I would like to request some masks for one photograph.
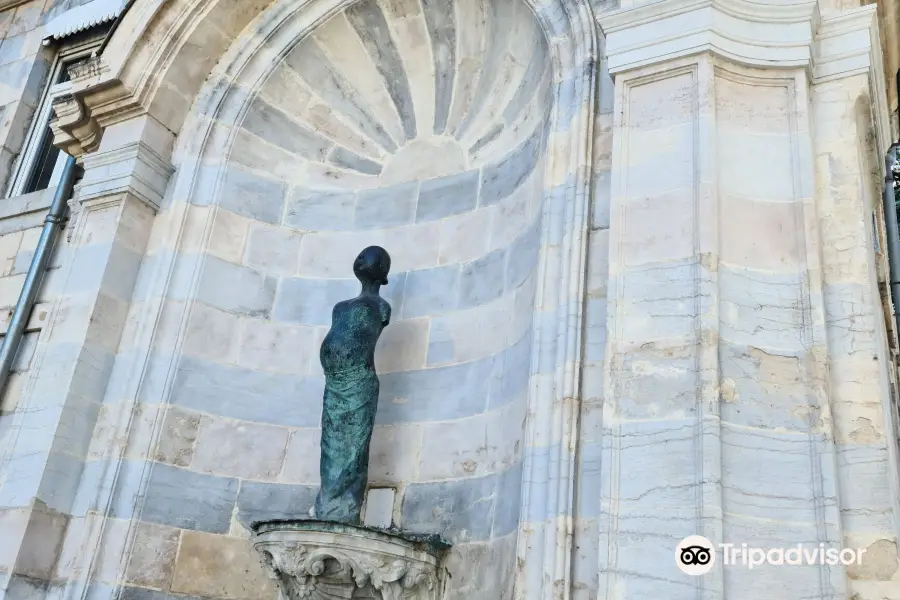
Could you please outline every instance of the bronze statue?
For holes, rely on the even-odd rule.
[[[379,296],[379,288],[388,283],[390,257],[384,248],[372,246],[363,250],[354,261],[353,270],[362,287],[357,297],[337,303],[333,310],[331,327],[321,346],[320,358],[326,379],[321,427],[322,431],[320,464],[321,486],[315,503],[314,516],[320,520],[358,525],[366,487],[370,445],[379,394],[379,382],[374,364],[374,350],[383,328],[389,324],[391,312],[390,304]]]

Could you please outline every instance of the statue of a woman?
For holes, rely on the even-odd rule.
[[[352,270],[363,287],[357,297],[337,303],[332,312],[332,325],[321,346],[320,357],[326,380],[323,406],[320,468],[321,486],[315,505],[314,514],[317,519],[358,525],[367,481],[370,442],[373,430],[379,392],[379,383],[374,364],[374,353],[377,341],[383,329],[389,323],[391,311],[389,303],[379,296],[379,287],[388,283],[390,256],[382,247],[372,246],[363,250],[355,260]]]

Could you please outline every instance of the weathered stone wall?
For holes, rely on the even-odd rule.
[[[64,274],[60,268],[70,250],[62,234],[45,277],[0,404],[0,551],[0,593],[16,594],[31,588],[34,582],[49,576],[42,554],[59,541],[65,521],[41,508],[47,506],[53,482],[48,480],[42,496],[23,500],[16,492],[20,484],[26,489],[30,483],[20,479],[16,472],[14,447],[23,435],[22,425],[24,413],[37,414],[35,405],[22,406],[21,399],[35,374],[32,369],[39,340],[50,319],[51,307],[63,283]],[[71,7],[82,4],[84,0],[37,0],[19,4],[0,13],[0,166],[0,189],[5,190],[12,182],[12,176],[30,129],[36,109],[46,85],[53,54],[42,46],[44,25],[52,18]],[[0,203],[0,310],[4,333],[8,318],[19,296],[39,238],[46,213],[56,188],[52,188],[17,197],[5,198]],[[32,448],[45,444],[44,451],[49,452],[52,440],[45,430],[29,430],[26,434],[34,443]],[[21,543],[26,534],[32,537],[29,542]],[[34,579],[21,578],[26,573]],[[9,572],[18,573],[10,579]]]
[[[232,97],[248,101],[235,117],[217,117],[228,142],[181,140],[183,152],[203,152],[207,160],[197,173],[178,173],[156,222],[134,295],[130,320],[161,299],[161,312],[130,438],[118,445],[110,438],[129,406],[123,384],[141,347],[137,331],[125,333],[82,480],[57,578],[75,577],[98,502],[97,490],[112,487],[109,447],[124,451],[93,582],[98,587],[120,584],[204,597],[255,598],[273,594],[246,539],[251,521],[307,514],[318,486],[318,444],[323,382],[317,354],[335,303],[359,292],[352,274],[352,259],[365,245],[382,244],[394,257],[389,285],[382,290],[394,313],[375,354],[382,388],[369,472],[372,485],[397,488],[394,522],[406,531],[442,533],[455,544],[450,562],[452,598],[511,598],[522,472],[524,425],[531,353],[550,83],[548,50],[531,9],[515,0],[463,1],[452,4],[363,2],[334,17],[290,50],[257,90],[253,81],[233,83]],[[132,552],[124,572],[121,554]]]

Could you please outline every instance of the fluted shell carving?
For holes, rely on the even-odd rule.
[[[412,561],[394,557],[382,557],[362,550],[354,555],[333,549],[310,547],[298,544],[291,546],[266,545],[259,548],[266,571],[279,584],[286,599],[333,600],[354,598],[356,590],[369,587],[379,593],[382,600],[430,599],[438,583],[433,566],[416,564]]]

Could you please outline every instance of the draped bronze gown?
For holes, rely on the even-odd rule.
[[[379,336],[390,319],[390,304],[375,293],[364,292],[360,296],[335,304],[332,315],[332,325],[321,346],[320,357],[326,380],[322,418],[322,433],[320,467],[321,487],[315,503],[315,515],[318,520],[358,524],[365,492],[369,459],[369,447],[373,430],[379,392],[379,381],[374,364],[374,352]]]

